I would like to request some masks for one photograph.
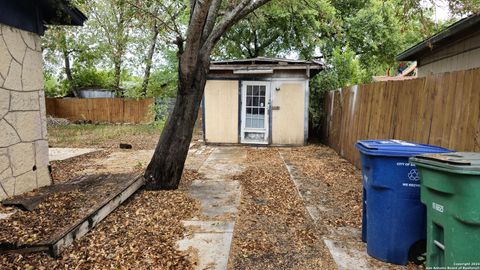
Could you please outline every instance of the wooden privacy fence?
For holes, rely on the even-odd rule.
[[[326,143],[341,155],[358,167],[360,166],[359,155],[354,145],[357,140],[374,139],[397,139],[430,144],[440,146],[459,151],[480,151],[480,69],[444,73],[410,80],[381,82],[355,86],[326,93],[325,109],[326,115],[323,125],[323,135]]]
[[[150,107],[155,102],[153,98],[135,100],[137,99],[110,98],[66,98],[60,99],[46,98],[46,109],[47,115],[59,118],[65,118],[73,121],[78,120],[89,120],[94,122],[123,123],[147,123],[153,121],[154,116],[152,115]]]

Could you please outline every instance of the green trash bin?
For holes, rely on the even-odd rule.
[[[421,201],[427,206],[427,269],[480,269],[480,153],[455,152],[442,154],[427,154],[413,157],[409,160],[416,165],[421,177]]]

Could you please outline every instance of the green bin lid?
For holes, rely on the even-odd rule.
[[[429,167],[435,167],[449,171],[453,171],[461,173],[470,174],[480,174],[480,153],[472,152],[452,152],[450,153],[430,154],[426,154],[420,155],[410,158],[411,162],[421,166],[426,165]]]

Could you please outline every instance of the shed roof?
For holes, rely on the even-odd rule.
[[[71,4],[69,0],[18,0],[14,1],[10,0],[0,0],[0,23],[42,35],[46,29],[46,25],[82,25],[87,18],[83,13]]]
[[[443,46],[463,38],[473,33],[477,32],[480,28],[480,14],[473,14],[454,23],[448,27],[444,30],[421,42],[406,50],[397,56],[397,61],[413,61],[419,59],[423,55]]]
[[[320,61],[294,60],[281,58],[274,58],[258,57],[256,58],[243,59],[235,60],[230,60],[212,61],[210,66],[210,70],[225,70],[240,71],[242,70],[255,72],[256,71],[264,71],[271,70],[273,73],[273,70],[311,70],[312,76],[324,69],[324,64]]]

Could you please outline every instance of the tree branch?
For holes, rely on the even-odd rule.
[[[208,37],[211,33],[215,25],[219,11],[222,1],[223,0],[213,0],[211,5],[209,9],[208,15],[205,23],[204,30],[202,36],[202,42],[205,42]]]
[[[211,52],[216,44],[220,39],[222,35],[226,32],[235,24],[242,19],[251,12],[262,6],[271,0],[241,0],[239,4],[232,10],[225,15],[220,22],[216,24],[214,28],[201,49],[207,52]]]
[[[127,0],[126,3],[139,10],[145,14],[150,16],[158,21],[163,26],[169,30],[173,32],[176,32],[174,28],[173,28],[166,22],[162,19],[156,14],[154,14],[148,10],[143,8],[136,4],[132,2]]]
[[[193,79],[193,76],[187,76],[188,72],[195,69],[193,67],[197,65],[197,61],[199,57],[203,57],[199,51],[202,46],[201,39],[202,41],[202,35],[208,13],[212,0],[196,0],[195,7],[192,13],[187,32],[185,45],[184,52],[181,57],[181,63],[184,63],[180,67],[181,76],[180,78],[182,81],[183,77]],[[182,82],[181,83],[191,84],[191,81]]]

